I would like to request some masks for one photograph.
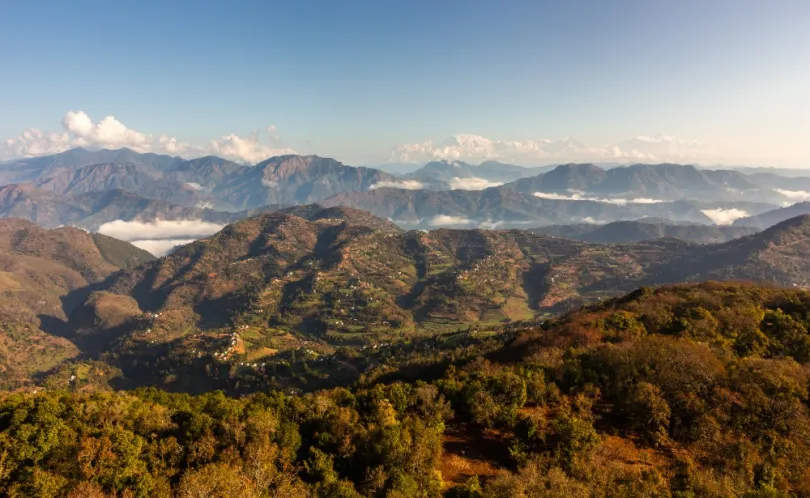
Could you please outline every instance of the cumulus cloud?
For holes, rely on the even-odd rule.
[[[157,220],[149,222],[116,220],[100,225],[98,232],[125,241],[164,239],[194,239],[209,236],[221,230],[224,225],[196,220]]]
[[[125,147],[141,152],[148,152],[151,147],[151,138],[147,135],[128,128],[113,116],[107,116],[97,123],[93,123],[92,119],[83,111],[69,111],[62,120],[63,127],[68,133],[73,135],[78,145],[85,146],[94,146],[115,149]]]
[[[268,158],[276,156],[295,153],[294,150],[287,148],[275,148],[262,144],[256,136],[244,138],[234,134],[230,134],[222,137],[218,140],[212,140],[210,144],[211,151],[216,155],[228,158],[235,158],[241,161],[252,163],[257,163]]]
[[[167,255],[174,247],[185,245],[195,241],[197,239],[159,239],[155,240],[137,240],[129,242],[133,245],[148,252],[157,257],[161,257]]]
[[[749,216],[748,212],[744,210],[735,208],[723,209],[725,208],[719,208],[715,209],[707,209],[700,211],[718,225],[726,225],[730,224],[737,219]]]
[[[420,190],[424,188],[424,184],[422,182],[415,180],[399,180],[397,181],[381,181],[374,184],[369,187],[371,191],[378,188],[386,188],[384,187],[393,188],[411,190]]]
[[[231,133],[204,145],[197,145],[183,142],[174,137],[163,134],[156,136],[129,128],[114,116],[110,115],[95,123],[85,111],[68,111],[61,121],[62,132],[49,132],[34,128],[25,131],[16,137],[0,142],[0,160],[41,156],[59,153],[77,147],[114,149],[128,148],[140,153],[149,152],[187,157],[198,157],[212,154],[240,162],[255,163],[274,156],[295,153],[293,149],[266,145],[259,138],[259,133],[255,133],[249,137],[244,137]],[[267,131],[268,138],[275,144],[280,139],[275,133],[275,127],[271,126]]]
[[[193,182],[186,182],[186,186],[187,185],[193,189],[198,191],[203,190],[203,188],[199,183]]]
[[[475,177],[467,178],[453,177],[448,183],[452,190],[483,190],[487,188],[498,186],[504,184],[501,182],[492,182],[485,179]]]
[[[608,203],[617,205],[638,204],[652,204],[665,202],[666,201],[649,198],[628,198],[614,197],[606,198],[594,196],[590,196],[582,192],[572,191],[571,193],[565,194],[542,192],[536,192],[532,195],[539,198],[554,200],[578,200],[600,202]]]

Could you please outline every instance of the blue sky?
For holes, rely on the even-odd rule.
[[[344,1],[195,1],[48,1],[0,2],[0,53],[4,75],[0,80],[0,139],[18,139],[5,155],[37,153],[70,144],[104,145],[104,131],[33,147],[20,135],[27,129],[66,134],[61,122],[68,111],[84,111],[95,125],[110,114],[130,130],[149,136],[146,147],[160,151],[155,138],[164,134],[196,151],[211,151],[210,140],[234,137],[263,144],[261,151],[288,150],[332,156],[354,164],[388,162],[394,147],[412,144],[410,159],[421,160],[446,154],[463,159],[492,157],[539,163],[565,158],[532,153],[535,141],[573,136],[589,148],[582,157],[601,154],[635,136],[665,132],[676,139],[665,150],[689,149],[682,159],[810,167],[810,153],[804,144],[810,136],[810,3],[805,0],[620,1]],[[442,141],[457,134],[472,134],[491,142],[473,153],[467,140]]]

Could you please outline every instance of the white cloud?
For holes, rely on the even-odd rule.
[[[257,163],[262,161],[271,157],[288,154],[295,154],[294,150],[286,148],[278,149],[260,143],[257,137],[252,137],[244,138],[234,134],[230,134],[222,137],[218,140],[212,140],[210,144],[211,151],[216,155],[223,157],[230,158],[249,163]]]
[[[28,129],[16,138],[6,140],[0,150],[0,160],[5,158],[28,157],[32,157],[57,153],[67,150],[74,146],[71,137],[66,133],[50,133],[35,129]]]
[[[140,152],[148,152],[151,148],[151,136],[129,129],[113,116],[107,116],[95,125],[89,116],[84,111],[69,111],[62,120],[63,127],[68,133],[73,135],[78,145],[115,149],[125,147]]]
[[[263,178],[261,181],[262,185],[268,188],[275,188],[279,186],[279,183],[276,181]]]
[[[59,153],[77,147],[116,149],[128,148],[140,153],[149,152],[187,157],[197,157],[214,154],[229,159],[242,162],[255,163],[274,156],[295,153],[291,148],[272,147],[260,141],[258,132],[247,138],[232,134],[228,134],[203,146],[182,142],[174,137],[163,134],[156,136],[128,128],[114,116],[106,116],[95,124],[88,114],[83,111],[68,111],[61,122],[63,132],[49,132],[34,128],[25,131],[17,137],[0,142],[0,160],[41,156]],[[269,138],[274,144],[280,139],[275,133],[275,125],[267,129]]]
[[[431,226],[448,226],[467,225],[474,224],[474,221],[460,216],[444,215],[438,215],[428,219],[420,219],[418,223],[425,223]]]
[[[600,202],[608,203],[617,205],[638,204],[652,204],[665,202],[666,201],[649,198],[627,198],[615,197],[605,198],[588,195],[582,192],[573,191],[571,194],[564,194],[541,192],[536,192],[532,195],[539,198],[554,200],[576,200]]]
[[[726,225],[730,224],[737,219],[749,216],[749,213],[745,210],[733,208],[728,209],[720,208],[715,209],[709,209],[701,210],[702,213],[712,220],[715,224],[722,225]]]
[[[795,191],[780,189],[774,189],[775,191],[793,201],[803,201],[810,200],[810,192],[804,191]]]
[[[152,254],[157,257],[161,257],[165,255],[175,247],[191,243],[197,239],[162,239],[152,240],[146,239],[148,240],[139,240],[131,241],[131,244]]]
[[[550,156],[543,148],[549,146],[552,141],[514,141],[492,140],[480,136],[468,134],[458,134],[439,143],[434,144],[432,140],[427,140],[421,143],[400,145],[394,148],[390,158],[394,162],[426,162],[439,159],[456,160],[479,161],[490,159],[512,159],[516,156],[526,156],[535,158]]]
[[[557,140],[546,139],[521,141],[517,140],[495,140],[472,134],[458,134],[440,142],[429,140],[419,143],[398,145],[392,150],[390,160],[394,162],[426,162],[440,159],[479,162],[486,160],[495,160],[520,164],[550,164],[568,162],[645,162],[654,163],[667,162],[698,163],[705,162],[716,164],[723,161],[736,164],[743,164],[748,156],[726,143],[704,142],[693,140],[684,140],[663,134],[652,136],[640,136],[612,145],[588,146],[572,138]]]
[[[198,191],[203,190],[203,188],[199,183],[193,182],[186,182],[186,186],[187,185],[193,189]]]
[[[475,177],[467,178],[453,177],[448,183],[452,190],[483,190],[487,188],[498,186],[504,184],[501,182],[492,182],[485,179]]]
[[[209,236],[221,230],[224,225],[196,220],[157,220],[149,222],[116,220],[101,225],[97,232],[125,241],[164,239],[195,239]]]
[[[598,221],[591,217],[585,217],[581,219],[581,222],[591,224],[598,224]]]
[[[369,187],[370,191],[379,188],[386,188],[384,187],[393,188],[411,190],[420,190],[424,188],[424,184],[416,180],[401,180],[397,181],[381,181],[374,184]]]
[[[529,220],[513,221],[500,220],[496,221],[490,220],[486,220],[478,223],[478,228],[492,230],[497,230],[503,228],[507,226],[522,225],[536,225],[539,223],[536,221],[527,221]]]

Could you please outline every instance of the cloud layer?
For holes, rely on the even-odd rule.
[[[541,192],[536,192],[532,195],[539,198],[554,200],[582,200],[608,203],[617,205],[638,204],[652,204],[665,202],[666,201],[649,198],[623,198],[617,197],[605,198],[594,196],[590,196],[584,192],[572,191],[570,194],[564,194]]]
[[[715,209],[710,209],[702,210],[700,211],[718,225],[728,225],[732,223],[737,219],[749,216],[749,213],[745,210],[733,208],[728,209],[720,208]]]
[[[449,186],[452,190],[483,190],[487,188],[498,186],[504,184],[501,182],[494,182],[481,178],[474,177],[466,178],[454,177],[448,182]]]
[[[62,132],[48,132],[33,128],[25,131],[17,137],[9,139],[0,144],[0,160],[56,154],[77,147],[117,149],[128,148],[140,153],[149,152],[187,157],[198,157],[206,155],[216,155],[239,162],[256,163],[273,156],[295,153],[292,149],[267,145],[261,141],[262,136],[257,132],[248,137],[241,137],[235,134],[228,134],[203,145],[199,145],[183,142],[174,137],[163,135],[156,136],[131,129],[110,114],[94,124],[90,116],[82,111],[68,111],[61,122]],[[275,126],[270,126],[265,134],[274,145],[279,139],[275,134]]]
[[[422,182],[415,180],[400,180],[398,181],[381,181],[374,184],[369,187],[371,191],[372,190],[380,188],[393,188],[411,190],[420,190],[424,188],[424,184]]]
[[[116,220],[101,225],[97,232],[122,240],[127,241],[157,256],[162,256],[173,247],[189,243],[197,239],[207,237],[221,230],[224,225],[196,220],[158,220],[150,222]]]
[[[810,192],[804,191],[794,191],[782,189],[773,189],[778,193],[795,202],[800,202],[810,200]]]
[[[157,240],[137,240],[131,241],[131,244],[148,252],[157,257],[161,257],[167,255],[174,247],[185,245],[195,241],[197,239],[161,239]]]

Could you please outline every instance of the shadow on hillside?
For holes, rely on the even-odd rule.
[[[532,262],[528,271],[523,273],[523,288],[527,295],[528,302],[530,309],[537,310],[540,302],[548,291],[548,285],[546,277],[550,268],[550,263],[540,263]]]

